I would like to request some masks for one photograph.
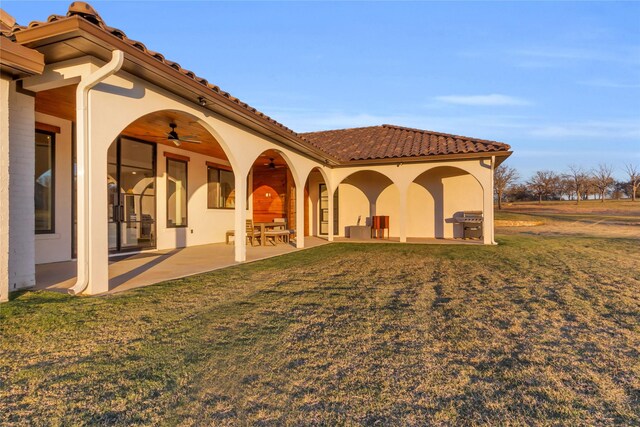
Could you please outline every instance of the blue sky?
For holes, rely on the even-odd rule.
[[[389,123],[508,142],[516,153],[508,161],[526,177],[538,169],[564,170],[571,163],[590,168],[604,162],[613,166],[621,179],[625,162],[640,164],[640,3],[628,2],[326,2],[152,2],[96,1],[92,3],[108,25],[122,29],[126,34],[216,84],[298,132]],[[23,24],[66,12],[69,2],[18,2],[3,0],[1,6]]]

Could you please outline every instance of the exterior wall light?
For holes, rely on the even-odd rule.
[[[202,97],[198,97],[198,101],[199,105],[202,105],[200,106],[205,107],[207,104],[207,100]]]

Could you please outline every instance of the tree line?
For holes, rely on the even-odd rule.
[[[520,176],[517,170],[502,163],[494,172],[494,189],[498,204],[500,210],[504,200],[518,201],[531,201],[536,200],[540,203],[544,200],[573,200],[577,202],[591,198],[599,198],[603,203],[606,198],[619,199],[623,197],[631,198],[635,202],[638,196],[638,190],[640,186],[640,168],[635,164],[625,164],[624,171],[628,180],[618,181],[613,176],[614,168],[606,164],[601,164],[596,168],[588,170],[576,165],[569,165],[566,171],[559,173],[548,170],[537,171],[525,182],[520,181]]]

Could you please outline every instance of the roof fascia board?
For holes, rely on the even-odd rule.
[[[0,37],[0,62],[3,69],[6,69],[9,73],[17,75],[32,75],[42,73],[44,69],[44,55],[37,51],[13,42],[3,37]]]
[[[500,152],[467,153],[463,154],[437,155],[433,157],[405,157],[378,159],[355,160],[343,162],[336,167],[340,168],[357,166],[378,165],[397,165],[401,163],[428,163],[445,161],[450,160],[459,161],[464,160],[487,159],[492,157],[501,158],[500,163],[512,154],[512,151],[504,151]]]

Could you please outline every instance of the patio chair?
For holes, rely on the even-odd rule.
[[[247,219],[246,222],[246,236],[248,240],[251,244],[251,246],[254,246],[253,241],[261,238],[261,231],[256,229],[255,227],[252,219]]]
[[[253,243],[255,239],[259,239],[261,236],[260,230],[256,229],[251,219],[246,219],[246,236],[248,240],[251,244],[251,246],[255,246]],[[235,236],[235,230],[228,230],[226,233],[226,244],[229,244],[230,236]]]

